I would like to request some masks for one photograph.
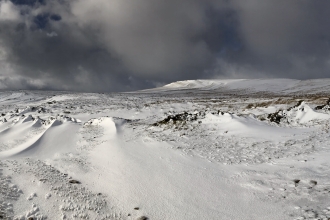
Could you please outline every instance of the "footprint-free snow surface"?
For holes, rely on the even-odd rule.
[[[29,91],[0,92],[0,219],[152,219],[159,220],[176,219],[180,220],[205,219],[330,219],[330,89],[330,79],[304,81],[284,79],[271,80],[201,80],[176,82],[159,88],[128,93],[97,94]]]

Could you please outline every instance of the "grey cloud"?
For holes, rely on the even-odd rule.
[[[269,0],[260,1],[222,0],[184,0],[180,1],[144,0],[58,0],[30,1],[27,5],[21,1],[1,0],[0,5],[0,63],[2,88],[60,89],[86,91],[124,91],[146,88],[178,80],[201,78],[228,78],[275,77],[304,78],[329,76],[330,58],[329,48],[330,32],[328,26],[330,2],[323,0],[316,1],[308,0],[277,1]]]
[[[282,0],[276,1],[267,0],[263,1],[255,1],[257,0],[245,1],[233,0],[230,4],[237,11],[237,15],[240,22],[240,32],[245,46],[244,50],[239,53],[233,62],[240,66],[241,63],[253,65],[255,69],[273,77],[279,76],[281,77],[285,76],[294,78],[329,77],[328,71],[329,67],[328,62],[330,58],[329,47],[330,34],[328,22],[330,16],[327,10],[330,6],[330,1],[319,1],[299,0],[287,1]]]
[[[97,0],[92,2],[88,0],[82,0],[73,3],[73,12],[82,27],[95,26],[101,31],[100,39],[105,45],[108,50],[113,52],[122,59],[123,63],[129,72],[145,76],[152,75],[156,73],[169,75],[176,74],[186,68],[199,66],[207,64],[212,57],[207,44],[203,39],[198,37],[198,34],[203,33],[206,28],[205,6],[200,1],[192,0],[183,0],[179,2],[173,0],[167,1],[158,0],[150,1],[139,0],[133,1],[124,0],[120,1]]]

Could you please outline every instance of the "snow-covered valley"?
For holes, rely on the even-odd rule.
[[[109,94],[37,91],[0,91],[0,219],[179,219],[330,219],[330,79],[299,81],[301,80],[278,79],[274,80],[204,80],[176,82],[159,88],[127,93],[113,93]]]

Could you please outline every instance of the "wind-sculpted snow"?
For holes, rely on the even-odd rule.
[[[304,81],[280,79],[274,80],[206,80],[177,82],[157,89],[119,94],[90,94],[38,91],[0,92],[0,219],[282,219],[330,219],[329,197],[330,193],[330,147],[329,80],[316,80]]]
[[[53,130],[60,130],[55,127],[58,126],[70,127],[75,127],[69,124],[78,123],[80,121],[74,118],[62,115],[57,115],[56,117],[50,116],[44,119],[40,118],[40,116],[36,116],[19,114],[15,114],[10,116],[8,120],[2,124],[3,129],[0,131],[2,143],[1,141],[0,146],[0,158],[12,156],[25,155],[25,156],[29,155],[34,156],[34,155],[38,149],[42,151],[53,152],[53,151],[57,152],[59,148],[54,149],[50,149],[40,145],[43,145],[47,135],[51,132],[56,132]],[[63,136],[61,140],[65,140],[65,134]],[[62,131],[64,133],[67,131]]]
[[[267,116],[267,119],[278,124],[284,124],[294,126],[300,126],[315,125],[319,123],[324,123],[324,121],[328,121],[330,119],[330,115],[328,114],[320,113],[315,111],[308,105],[305,102],[301,101],[298,104],[285,110],[280,110]],[[326,109],[325,105],[322,109]],[[314,109],[318,109],[317,107]]]
[[[197,113],[185,113],[167,117],[163,120],[154,124],[147,129],[149,135],[161,141],[173,141],[175,147],[182,150],[188,154],[197,154],[211,161],[216,161],[225,164],[243,164],[266,163],[272,163],[274,159],[285,158],[297,155],[314,153],[313,147],[304,144],[314,130],[310,129],[280,128],[259,120],[255,117],[251,115],[243,115],[239,116],[231,113],[217,112],[208,113],[202,112]],[[182,115],[192,115],[194,120],[190,118],[186,120],[182,120]]]

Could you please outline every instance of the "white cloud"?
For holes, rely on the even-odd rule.
[[[12,2],[8,0],[3,0],[5,1],[0,1],[0,21],[16,21],[20,19],[20,14],[18,9]]]

